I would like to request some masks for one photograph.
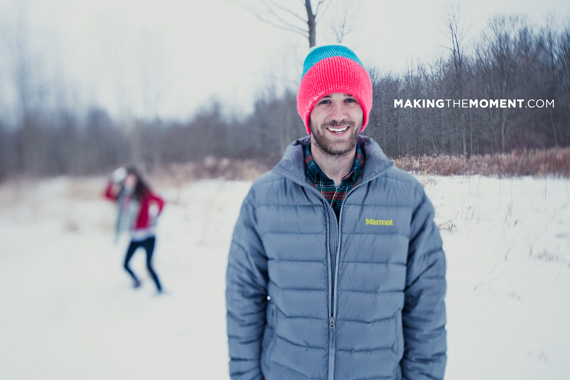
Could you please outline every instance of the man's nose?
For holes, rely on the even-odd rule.
[[[333,102],[332,104],[330,117],[331,119],[340,120],[346,118],[347,112],[346,114],[345,103],[343,102]]]

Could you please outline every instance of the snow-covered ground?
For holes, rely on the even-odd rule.
[[[159,226],[155,265],[167,293],[158,296],[144,269],[144,253],[138,252],[131,265],[144,278],[143,287],[135,291],[122,267],[125,239],[114,245],[112,236],[114,205],[98,197],[105,183],[103,178],[75,180],[60,178],[27,185],[0,185],[0,379],[89,380],[228,379],[224,299],[226,258],[234,223],[251,182],[202,181],[171,188],[156,186],[169,201]],[[570,378],[570,209],[570,179],[497,179],[476,177],[420,177],[437,211],[437,222],[441,228],[448,260],[448,326],[449,358],[446,380],[537,379],[561,380]]]

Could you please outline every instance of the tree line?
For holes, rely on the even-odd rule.
[[[530,26],[519,16],[497,16],[491,20],[481,38],[468,50],[457,37],[457,24],[450,22],[450,53],[431,65],[417,64],[402,75],[383,75],[375,73],[374,87],[375,103],[371,118],[373,125],[370,134],[378,140],[390,156],[433,154],[466,155],[510,152],[515,149],[538,149],[570,145],[570,31],[569,27],[557,32],[547,25],[539,28]],[[444,107],[410,108],[394,107],[393,99],[466,100],[463,105],[479,101],[479,107],[453,107],[453,103]],[[490,106],[490,100],[502,100],[511,100],[512,107]]]
[[[459,21],[452,13],[447,19],[449,51],[434,62],[412,65],[402,73],[382,72],[379,68],[369,67],[374,86],[374,104],[366,134],[377,140],[388,156],[395,158],[410,155],[470,155],[570,146],[570,26],[555,29],[552,25],[534,26],[517,16],[498,16],[490,20],[487,27],[476,42],[468,45],[462,40]],[[34,79],[30,66],[34,62],[16,49],[18,56],[15,83],[18,112],[0,112],[0,180],[16,176],[86,175],[103,173],[121,164],[135,163],[147,170],[213,157],[234,158],[251,158],[275,162],[291,141],[306,134],[296,110],[296,87],[278,92],[272,82],[254,101],[253,110],[246,116],[229,116],[221,103],[213,101],[188,120],[162,120],[157,117],[114,119],[104,108],[94,106],[81,111],[68,96],[56,96],[54,87]],[[484,106],[486,101],[523,100],[514,107]],[[461,107],[477,100],[479,107]],[[0,104],[0,110],[7,110],[9,106]]]

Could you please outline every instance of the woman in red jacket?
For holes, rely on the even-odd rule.
[[[113,173],[105,191],[105,197],[116,202],[118,207],[118,214],[116,231],[117,235],[125,228],[129,228],[131,237],[124,261],[124,268],[134,280],[134,287],[138,288],[141,284],[134,272],[129,268],[129,263],[136,250],[140,247],[144,248],[146,252],[146,266],[155,283],[158,293],[163,291],[158,277],[152,265],[152,257],[156,243],[155,231],[156,221],[164,206],[164,200],[152,191],[149,186],[135,167],[117,168]]]

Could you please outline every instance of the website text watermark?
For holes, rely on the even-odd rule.
[[[536,108],[540,109],[545,108],[554,108],[554,99],[549,100],[541,99],[461,99],[394,99],[394,108],[521,108],[529,108],[531,109]]]

